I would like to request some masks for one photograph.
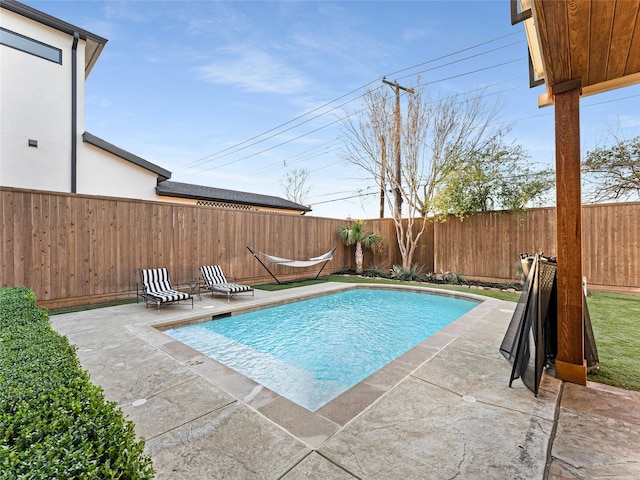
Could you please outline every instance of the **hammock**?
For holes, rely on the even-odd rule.
[[[268,255],[262,252],[257,252],[267,259],[270,263],[288,267],[301,268],[308,267],[323,263],[323,265],[315,277],[316,280],[326,265],[326,262],[331,261],[333,257],[333,254],[336,248],[335,247],[328,252],[320,256],[312,257],[307,260],[296,260]],[[258,256],[254,250],[251,247],[247,246],[247,248],[258,261],[276,281],[278,284],[282,283],[278,279]]]
[[[285,258],[277,257],[265,254],[263,252],[259,252],[272,263],[281,265],[285,266],[301,268],[315,265],[319,263],[328,261],[332,260],[333,253],[335,248],[330,251],[322,255],[317,257],[313,257],[307,260],[293,260]]]

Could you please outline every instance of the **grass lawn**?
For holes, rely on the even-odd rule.
[[[48,310],[48,315],[50,316],[63,314],[96,309],[127,304],[134,303],[137,301],[132,299],[124,300],[106,303],[88,305],[82,306],[70,307]]]
[[[600,361],[600,368],[588,375],[588,380],[632,390],[640,391],[640,296],[623,295],[612,293],[590,291],[587,301]]]
[[[591,291],[587,299],[588,306],[600,361],[600,368],[588,374],[588,380],[631,390],[640,391],[640,297],[620,294]],[[256,288],[267,290],[277,290],[327,281],[336,282],[361,283],[405,284],[407,282],[350,276],[330,275],[314,281],[303,281],[280,285],[273,284],[256,286]],[[521,294],[477,289],[470,289],[466,287],[425,284],[418,285],[477,294],[508,301],[517,302]]]

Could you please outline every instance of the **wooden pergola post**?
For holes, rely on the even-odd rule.
[[[586,385],[587,370],[584,353],[584,332],[582,272],[581,196],[580,165],[580,129],[579,104],[582,82],[578,79],[552,86],[552,91],[555,101],[556,185],[556,209],[557,288],[557,333],[558,339],[556,365],[556,378],[579,384]]]

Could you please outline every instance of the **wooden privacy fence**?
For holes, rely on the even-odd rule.
[[[319,255],[337,246],[333,261],[328,263],[322,273],[333,273],[354,268],[353,247],[345,247],[337,235],[338,228],[351,222],[346,220],[234,210],[178,204],[27,190],[2,187],[0,191],[2,230],[0,287],[25,285],[33,289],[41,303],[49,308],[105,302],[134,296],[139,268],[167,267],[174,282],[197,278],[199,265],[220,264],[227,274],[245,283],[269,283],[273,279],[246,249],[246,245],[270,255],[298,259]],[[471,217],[462,222],[454,218],[444,223],[428,224],[414,260],[425,272],[447,270],[468,276],[508,281],[514,277],[516,257],[520,251],[554,253],[555,209],[535,209],[521,215],[488,213]],[[638,256],[640,203],[583,206],[584,269],[590,283],[615,288],[637,288],[640,283]],[[401,263],[392,219],[367,220],[367,229],[381,234],[384,247],[383,253],[365,252],[365,266],[380,265],[388,268]],[[318,268],[298,269],[275,266],[274,271],[279,278],[287,279],[314,276]]]
[[[400,251],[397,245],[397,241],[395,225],[393,219],[376,219],[366,220],[365,223],[367,232],[375,232],[381,235],[383,247],[380,253],[365,250],[364,263],[365,269],[370,266],[380,266],[386,269],[390,269],[394,265],[402,265],[402,259]],[[422,268],[423,273],[434,272],[434,257],[433,250],[434,224],[431,222],[427,222],[425,229],[414,254],[413,262]],[[415,224],[419,224],[418,229],[422,227],[422,221],[414,222],[414,232],[416,228]]]
[[[0,287],[25,285],[33,289],[40,303],[50,308],[105,302],[134,296],[139,268],[167,267],[173,282],[199,278],[198,270],[200,265],[220,264],[227,275],[245,283],[267,283],[274,280],[246,249],[246,245],[268,254],[295,259],[304,259],[325,253],[333,247],[337,247],[333,260],[326,265],[322,273],[333,273],[353,268],[353,247],[344,247],[337,233],[340,226],[348,224],[346,220],[235,210],[189,205],[27,190],[2,187],[0,191],[2,219],[2,230]],[[269,266],[280,279],[287,279],[314,276],[320,267],[300,268]],[[394,249],[387,248],[377,261],[391,265],[397,255]]]
[[[434,232],[434,265],[437,271],[451,271],[472,277],[501,281],[508,281],[516,277],[516,266],[519,252],[537,253],[542,252],[547,255],[556,255],[555,239],[556,233],[555,208],[537,208],[523,213],[513,212],[488,212],[472,216],[462,222],[452,217],[447,222],[436,224]],[[583,273],[590,285],[606,289],[640,292],[640,202],[588,205],[582,206],[582,255]]]

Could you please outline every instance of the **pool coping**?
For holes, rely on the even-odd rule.
[[[192,370],[192,371],[231,395],[238,401],[253,409],[315,450],[328,439],[361,414],[415,371],[439,353],[449,344],[481,319],[501,302],[495,299],[463,292],[451,292],[426,287],[364,284],[341,284],[335,283],[322,290],[305,291],[304,286],[294,290],[295,294],[266,299],[255,303],[236,305],[216,309],[214,313],[206,315],[199,314],[177,320],[152,322],[127,326],[129,330],[144,338],[149,343]],[[213,318],[238,314],[356,288],[361,289],[385,289],[414,291],[477,301],[478,305],[454,321],[318,409],[314,413],[249,378],[165,334],[164,329],[209,321]]]

